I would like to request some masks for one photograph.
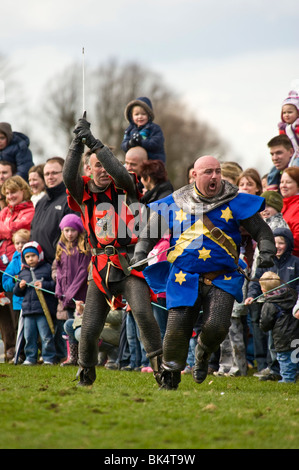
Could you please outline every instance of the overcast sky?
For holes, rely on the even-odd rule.
[[[281,104],[293,84],[299,77],[299,15],[298,0],[153,0],[149,1],[121,0],[100,1],[96,0],[15,0],[1,4],[1,33],[0,52],[19,67],[15,77],[24,85],[31,112],[35,107],[45,82],[74,61],[82,62],[82,46],[85,51],[84,55],[86,67],[103,63],[113,57],[120,62],[135,61],[162,75],[166,83],[183,98],[194,115],[212,125],[231,146],[231,158],[240,162],[244,168],[254,166],[262,173],[266,173],[272,166],[266,143],[277,133],[277,124],[280,118]],[[9,106],[3,113],[0,103],[0,121],[10,121],[15,131],[19,123],[14,113],[10,114]],[[54,143],[48,156],[58,152],[65,157],[65,149],[56,148]],[[13,105],[17,104],[19,97],[15,96]],[[10,85],[5,83],[6,90]]]

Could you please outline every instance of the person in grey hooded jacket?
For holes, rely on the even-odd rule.
[[[12,163],[16,165],[17,170],[16,174],[20,176],[28,182],[28,172],[30,168],[34,165],[31,150],[29,149],[30,141],[28,137],[24,134],[20,132],[12,131],[12,128],[10,124],[5,122],[0,122],[0,161],[4,160]]]
[[[299,329],[299,320],[292,315],[292,310],[297,301],[297,291],[287,286],[281,286],[282,281],[278,275],[270,271],[266,271],[260,279],[260,285],[265,297],[265,301],[263,305],[261,314],[260,325],[263,331],[272,331],[274,345],[277,355],[277,359],[279,363],[281,379],[279,382],[286,383],[295,383],[298,369],[298,362],[295,349],[298,345]]]
[[[147,151],[148,159],[155,159],[163,161],[165,164],[166,158],[164,147],[164,136],[161,127],[157,124],[153,122],[154,118],[154,114],[151,101],[146,97],[141,97],[128,103],[125,110],[125,116],[130,125],[126,128],[121,146],[121,149],[126,153],[131,147],[141,146]]]

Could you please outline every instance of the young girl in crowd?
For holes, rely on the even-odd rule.
[[[61,235],[57,245],[55,263],[56,261],[56,286],[55,293],[64,310],[66,310],[68,319],[74,318],[75,306],[75,301],[85,301],[87,290],[88,270],[91,258],[91,254],[88,246],[86,246],[83,225],[81,220],[76,214],[68,214],[62,218],[59,226],[61,230]],[[73,363],[74,349],[77,348],[77,341],[73,338],[69,336],[69,356],[65,364],[69,363]]]
[[[91,258],[91,254],[88,246],[86,246],[82,221],[76,214],[68,214],[62,218],[59,226],[61,230],[61,235],[57,245],[56,254],[57,269],[56,280],[56,287],[55,291],[56,297],[62,301],[63,306],[68,312],[68,317],[72,319],[75,309],[75,303],[73,299],[85,301],[87,289],[88,268]]]
[[[294,155],[289,165],[287,166],[293,166],[293,160],[299,157],[299,94],[295,91],[290,91],[288,97],[282,102],[281,121],[278,125],[279,133],[287,135],[291,141],[294,149]]]

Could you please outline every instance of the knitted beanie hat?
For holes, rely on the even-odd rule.
[[[22,250],[22,252],[23,256],[24,256],[29,253],[33,253],[37,255],[38,256],[39,256],[39,252],[38,251],[35,247],[31,246],[29,247],[28,247]]]
[[[22,261],[25,262],[25,257],[24,259],[25,254],[29,253],[33,253],[39,256],[39,261],[41,261],[44,259],[44,255],[43,251],[41,247],[38,243],[34,241],[30,241],[25,244],[22,249]]]
[[[132,114],[132,108],[135,106],[140,106],[145,109],[149,116],[150,121],[154,121],[154,114],[152,104],[149,98],[145,97],[140,97],[128,103],[125,109],[125,117],[129,123],[132,119],[131,112]]]
[[[81,220],[81,218],[74,214],[67,214],[67,215],[63,217],[59,225],[60,229],[62,230],[66,227],[70,227],[76,230],[80,233],[82,233],[84,229],[83,224]]]
[[[274,208],[275,209],[279,212],[281,212],[283,205],[283,199],[281,195],[278,192],[274,191],[266,191],[261,194],[261,197],[264,197],[267,205]]]
[[[283,101],[282,106],[289,104],[295,106],[299,114],[299,96],[297,92],[293,90],[291,92],[290,90],[288,97]],[[284,123],[282,113],[281,114],[281,118]]]
[[[9,144],[12,139],[13,135],[12,129],[10,124],[5,122],[1,122],[0,125],[0,132],[6,135],[7,139],[7,143]]]
[[[259,281],[260,285],[266,290],[270,290],[278,288],[281,284],[281,280],[279,276],[275,273],[270,271],[266,271],[260,278]]]

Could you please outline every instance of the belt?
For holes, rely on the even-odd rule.
[[[230,271],[224,270],[217,270],[219,271],[208,272],[203,274],[199,279],[202,282],[206,285],[211,285],[213,280],[220,275],[228,273]]]
[[[96,256],[101,255],[105,255],[109,257],[111,256],[118,255],[119,261],[123,271],[127,276],[130,275],[130,271],[128,270],[129,264],[127,257],[128,250],[127,247],[120,247],[119,250],[115,247],[111,245],[107,245],[104,249],[94,248],[92,248],[92,255]],[[134,246],[131,248],[134,249]]]
[[[111,245],[106,245],[104,249],[96,248],[92,248],[91,252],[93,256],[102,255],[112,256],[115,255],[120,254],[120,253],[124,255],[127,254],[133,254],[135,246],[135,245],[124,246],[122,247],[117,248]]]
[[[118,254],[118,251],[114,246],[108,245],[103,249],[96,248],[92,248],[92,255],[98,256],[96,255],[102,255],[104,254],[108,256],[112,256]]]

